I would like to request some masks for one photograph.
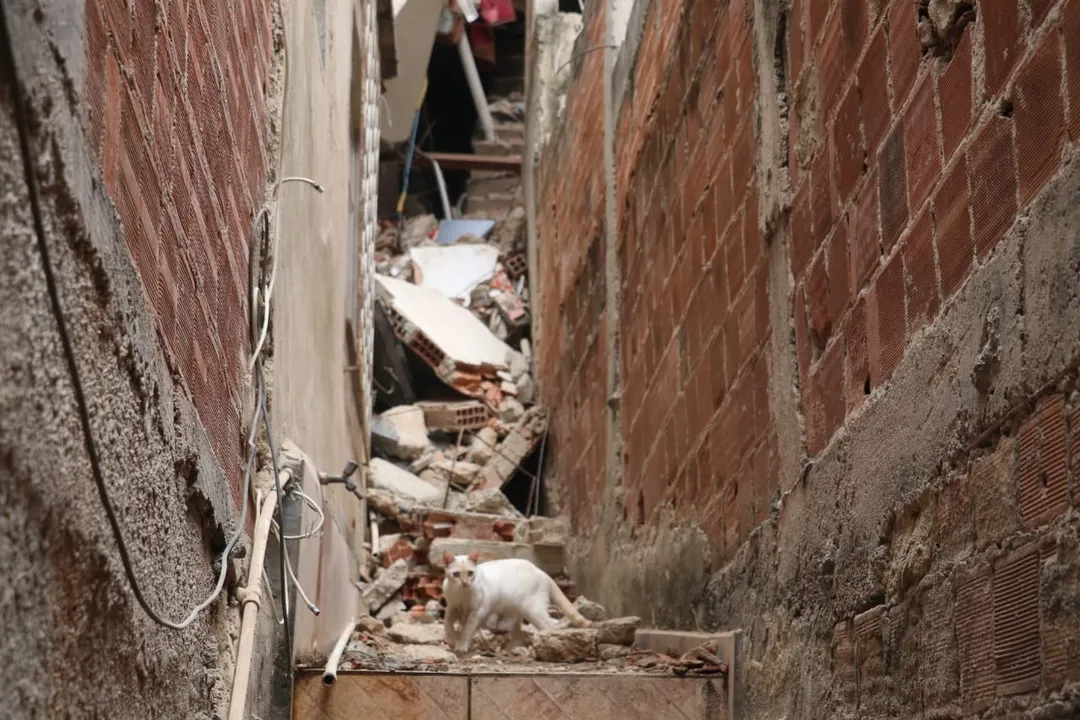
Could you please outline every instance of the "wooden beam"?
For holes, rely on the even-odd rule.
[[[514,172],[520,173],[522,160],[520,155],[504,156],[461,154],[455,153],[433,152],[424,153],[416,152],[417,161],[435,160],[443,170],[480,170]]]

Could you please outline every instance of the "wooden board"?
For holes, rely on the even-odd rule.
[[[727,703],[723,682],[702,678],[651,677],[628,675],[552,675],[476,677],[472,679],[470,720],[600,720],[609,718],[623,720],[727,720]]]
[[[293,720],[384,720],[532,720],[540,718],[550,720],[730,720],[728,698],[723,678],[705,678],[587,673],[477,674],[427,673],[396,674],[346,671],[339,674],[336,685],[325,688],[318,672],[301,672],[296,677]]]
[[[309,720],[434,720],[468,720],[468,676],[443,674],[414,675],[396,674],[340,673],[334,686],[324,687],[319,673],[300,673],[294,687],[293,718]]]

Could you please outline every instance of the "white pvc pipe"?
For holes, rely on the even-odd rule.
[[[356,626],[356,618],[350,618],[331,652],[322,676],[322,684],[325,686],[332,686],[336,681],[338,666],[342,656]]]
[[[495,137],[493,120],[490,112],[467,36],[467,27],[457,44],[459,52],[472,97],[478,113],[485,137],[489,141],[493,141]]]
[[[277,492],[269,491],[257,510],[258,514],[254,532],[252,557],[249,565],[247,586],[238,594],[242,604],[241,627],[228,720],[244,720],[244,712],[251,668],[251,659],[257,615],[261,602],[260,586],[268,538],[270,533],[271,522],[277,502]],[[287,587],[283,587],[282,592],[287,591]]]
[[[452,210],[449,201],[444,178],[439,163],[433,158],[429,158],[434,170],[437,185],[445,217],[446,220],[453,219]]]

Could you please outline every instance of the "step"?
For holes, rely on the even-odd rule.
[[[622,670],[615,672],[605,666],[577,670],[575,665],[551,665],[534,663],[474,666],[449,663],[445,672],[384,672],[361,670],[340,670],[332,687],[323,686],[320,670],[298,671],[294,683],[293,720],[353,720],[368,717],[405,718],[444,718],[458,720],[502,720],[518,718],[557,718],[569,720],[606,720],[610,718],[690,718],[705,720],[728,720],[733,717],[724,677],[675,677],[657,672]]]

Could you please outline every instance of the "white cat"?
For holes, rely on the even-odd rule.
[[[446,577],[443,583],[443,591],[446,602],[445,627],[447,641],[457,653],[466,652],[478,628],[484,626],[509,627],[513,644],[521,644],[525,639],[521,627],[523,619],[539,630],[549,629],[557,623],[547,612],[552,601],[575,627],[586,627],[590,623],[574,607],[550,577],[528,560],[513,558],[492,561],[477,565],[478,553],[474,552],[467,556],[455,556],[445,551]],[[459,634],[456,625],[459,621],[462,627]],[[496,615],[497,621],[489,622]]]

